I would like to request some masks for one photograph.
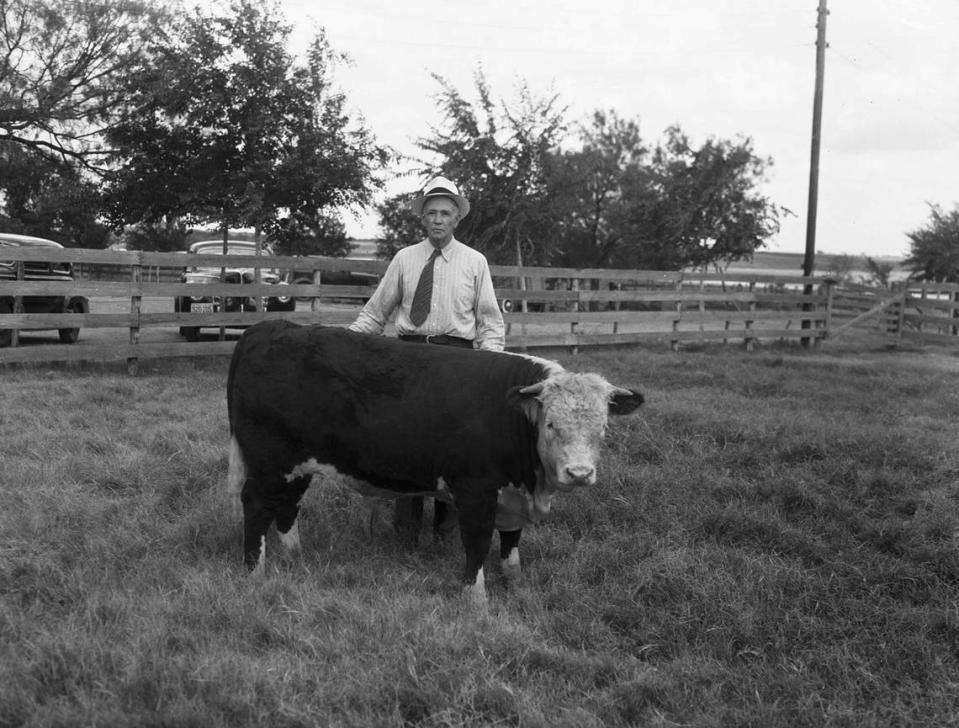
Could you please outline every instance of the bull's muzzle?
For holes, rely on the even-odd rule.
[[[596,476],[595,466],[585,465],[571,465],[566,467],[564,473],[567,486],[582,486],[591,485],[595,482]]]

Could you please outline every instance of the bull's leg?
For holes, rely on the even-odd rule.
[[[257,491],[256,482],[251,478],[246,479],[241,494],[244,518],[244,564],[257,575],[262,574],[265,562],[266,540],[266,534],[276,514],[275,506],[262,497]]]
[[[484,481],[472,481],[458,484],[454,491],[461,537],[465,552],[466,560],[463,578],[467,600],[474,606],[485,609],[487,602],[483,565],[490,548],[494,528],[497,505],[497,489]]]
[[[402,542],[411,548],[416,546],[420,529],[422,525],[422,520],[424,504],[423,496],[405,497],[396,499],[394,517],[394,529]]]
[[[501,567],[504,575],[510,583],[514,583],[521,578],[521,564],[518,546],[522,532],[520,529],[513,531],[499,531]]]
[[[311,483],[311,476],[304,476],[294,479],[286,488],[285,497],[277,509],[276,516],[276,522],[279,539],[288,551],[299,551],[301,547],[298,526],[296,520],[300,509],[299,505],[303,495]]]

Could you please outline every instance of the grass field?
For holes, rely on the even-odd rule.
[[[310,490],[301,523],[305,553],[292,559],[273,547],[265,581],[250,580],[240,565],[240,532],[220,492],[226,469],[225,363],[164,362],[134,378],[104,367],[0,371],[0,726],[757,726],[947,726],[959,723],[959,359],[948,352],[812,352],[768,345],[753,353],[718,346],[678,352],[649,348],[587,353],[561,359],[569,368],[600,371],[617,384],[640,387],[649,401],[637,416],[612,421],[599,486],[556,501],[551,521],[524,534],[525,581],[508,592],[491,553],[489,616],[475,616],[460,601],[457,579],[462,557],[459,545],[403,551],[392,534],[387,508],[371,519],[369,506],[344,489]]]

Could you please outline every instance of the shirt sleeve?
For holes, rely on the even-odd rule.
[[[488,263],[484,257],[480,268],[476,287],[477,291],[477,298],[475,306],[476,330],[476,340],[479,349],[494,351],[503,351],[505,344],[505,327],[501,311],[497,302]]]
[[[402,283],[399,265],[395,255],[373,295],[365,305],[354,321],[348,328],[353,331],[371,334],[382,334],[390,317],[402,299]]]

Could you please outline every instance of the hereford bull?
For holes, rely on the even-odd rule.
[[[500,555],[507,575],[516,575],[520,569],[518,547],[522,526],[547,514],[554,493],[594,484],[600,446],[609,414],[626,414],[644,401],[638,392],[613,386],[597,374],[568,372],[554,362],[523,355],[435,346],[415,346],[392,339],[323,326],[302,327],[282,320],[254,324],[238,341],[230,365],[227,396],[231,438],[228,490],[241,495],[244,523],[244,561],[251,570],[263,567],[267,529],[275,521],[282,544],[291,548],[300,547],[296,522],[300,500],[315,475],[337,470],[365,495],[431,495],[455,504],[466,561],[463,577],[472,600],[485,601],[483,566],[495,529],[500,530]]]

